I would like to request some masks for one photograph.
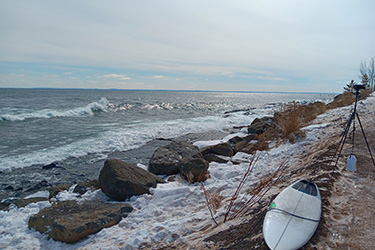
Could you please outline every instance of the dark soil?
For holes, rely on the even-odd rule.
[[[336,167],[334,166],[339,153],[335,153],[347,122],[342,122],[333,131],[330,139],[312,147],[306,155],[301,157],[300,166],[286,174],[287,178],[300,177],[308,179],[316,183],[319,187],[322,199],[322,217],[317,230],[310,240],[302,249],[375,249],[374,233],[375,223],[375,165],[371,158],[370,151],[374,156],[375,148],[375,110],[370,110],[363,119],[363,132],[358,127],[355,134],[354,152],[357,158],[357,172],[349,172],[345,170],[346,164],[346,158],[352,149],[351,137],[344,144],[344,149]],[[263,208],[254,212],[249,221],[220,232],[204,239],[214,243],[207,249],[268,249],[263,239],[262,232],[262,223],[267,209]],[[364,134],[370,147],[368,149]],[[280,190],[284,187],[279,182]]]

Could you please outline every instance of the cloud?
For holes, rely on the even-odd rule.
[[[235,73],[230,71],[228,71],[220,73],[221,76],[226,76],[230,78],[233,78],[235,75]]]
[[[325,83],[334,85],[337,80],[346,81],[356,77],[360,61],[374,56],[375,33],[373,31],[375,1],[371,0],[358,1],[320,0],[299,2],[294,0],[276,1],[258,1],[238,0],[235,5],[229,1],[193,1],[177,2],[173,0],[157,1],[120,1],[108,0],[108,2],[82,0],[80,4],[70,1],[52,1],[47,4],[43,1],[23,1],[21,9],[16,1],[4,1],[0,10],[0,62],[42,63],[52,65],[65,65],[63,71],[45,73],[68,75],[72,70],[75,76],[79,74],[76,68],[81,68],[85,76],[93,68],[98,69],[99,78],[136,81],[140,71],[149,81],[167,76],[163,81],[156,81],[159,87],[170,78],[206,78],[219,77],[228,81],[228,88],[233,87],[233,79],[245,75],[258,76],[265,81],[283,81],[293,78],[308,82],[324,80]],[[124,74],[109,74],[112,72],[129,72],[133,79]],[[273,77],[266,72],[274,72],[284,77]],[[186,86],[186,82],[180,80],[180,87]],[[360,18],[352,13],[361,13]],[[12,70],[2,71],[8,73]]]
[[[287,81],[288,79],[280,77],[264,76],[257,76],[256,79],[266,80],[279,81]]]
[[[74,73],[70,72],[65,72],[61,74],[65,75],[72,75]]]
[[[107,75],[103,75],[96,77],[99,78],[115,78],[121,80],[131,80],[131,78],[126,75],[122,74],[124,75],[116,74],[105,74]]]

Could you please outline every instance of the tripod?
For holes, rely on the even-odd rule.
[[[348,121],[345,129],[343,133],[337,148],[336,149],[334,156],[336,155],[339,150],[339,152],[335,164],[335,168],[337,165],[338,161],[340,157],[345,143],[347,138],[348,133],[350,129],[351,124],[353,124],[352,139],[352,155],[354,151],[354,139],[356,127],[355,126],[355,118],[357,117],[361,130],[367,146],[369,152],[374,166],[375,168],[375,162],[369,145],[359,116],[357,112],[357,103],[359,94],[359,90],[365,88],[361,85],[354,85],[354,89],[356,90],[355,98],[355,102],[354,109]]]

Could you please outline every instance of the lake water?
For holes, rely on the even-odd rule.
[[[61,175],[70,176],[71,180],[92,178],[86,175],[85,169],[89,169],[96,164],[100,164],[111,155],[137,149],[158,138],[173,138],[192,133],[208,133],[214,131],[230,131],[232,127],[249,125],[255,118],[270,115],[282,104],[291,101],[330,101],[334,96],[330,94],[263,93],[160,91],[53,89],[0,89],[0,175],[3,190],[23,190],[25,185],[36,180],[54,184],[61,182]],[[39,171],[41,167],[58,161],[62,170],[55,170],[59,173],[44,173]]]

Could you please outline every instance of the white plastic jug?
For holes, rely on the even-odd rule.
[[[347,171],[356,171],[356,165],[357,159],[353,153],[352,153],[348,156],[347,161]]]

